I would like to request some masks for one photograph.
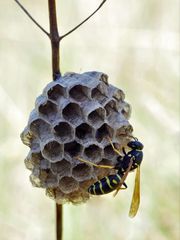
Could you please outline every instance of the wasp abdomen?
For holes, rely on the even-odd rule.
[[[119,185],[121,178],[119,174],[114,174],[116,175],[110,175],[105,177],[91,185],[88,189],[88,191],[90,194],[97,195],[101,195],[109,193],[115,190]],[[124,185],[126,186],[125,183]]]

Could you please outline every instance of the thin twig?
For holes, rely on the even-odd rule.
[[[14,0],[25,13],[40,29],[49,37],[49,33],[36,21],[24,7],[18,0]]]
[[[62,240],[62,236],[63,230],[62,232],[63,228],[63,209],[62,205],[60,205],[56,204],[56,240]]]
[[[56,0],[48,0],[49,15],[50,31],[50,36],[52,52],[52,65],[53,79],[55,80],[61,75],[60,72],[59,61],[60,63],[59,56],[59,49],[60,39],[58,31],[57,21],[56,12]]]
[[[77,29],[87,21],[102,7],[107,0],[103,0],[102,2],[97,9],[84,20],[79,24],[71,30],[69,31],[65,34],[61,36],[60,35],[60,40],[61,40],[65,37],[72,33],[73,32]]]

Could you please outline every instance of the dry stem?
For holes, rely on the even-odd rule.
[[[57,21],[56,12],[56,0],[48,0],[49,14],[50,32],[50,36],[52,52],[52,69],[53,79],[55,80],[61,75],[60,72],[60,67],[59,61],[60,63],[59,56],[59,51],[60,37],[58,31]]]
[[[63,226],[62,227],[63,219],[63,209],[62,205],[60,205],[56,204],[56,239],[58,240],[62,240]]]

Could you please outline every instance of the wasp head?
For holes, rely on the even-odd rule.
[[[133,149],[140,150],[142,150],[144,146],[143,145],[143,144],[136,139],[134,141],[130,141],[127,145],[129,147]]]

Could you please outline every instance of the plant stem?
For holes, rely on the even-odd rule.
[[[85,19],[80,23],[72,29],[65,34],[61,36],[60,35],[60,40],[61,40],[65,37],[72,33],[73,32],[86,22],[101,8],[107,0],[103,0],[96,10],[92,13]]]
[[[61,75],[60,72],[59,61],[60,63],[59,56],[59,52],[60,38],[58,30],[57,22],[56,11],[56,0],[48,0],[49,14],[50,33],[50,37],[52,53],[52,70],[53,80],[55,80]]]
[[[35,20],[32,16],[25,8],[18,0],[14,0],[24,12],[35,24],[38,28],[39,26],[39,30],[40,28],[49,38],[49,33]]]
[[[62,230],[63,226],[62,222],[63,224],[63,209],[62,205],[56,204],[56,240],[62,240],[62,232],[63,232]]]
[[[40,29],[49,37],[51,42],[52,56],[52,70],[53,80],[55,80],[60,76],[61,76],[59,64],[60,62],[59,58],[60,56],[59,50],[60,48],[60,41],[73,32],[90,19],[104,4],[107,0],[103,0],[96,10],[85,19],[79,24],[69,31],[63,35],[61,36],[59,35],[57,22],[56,11],[56,0],[48,0],[49,16],[50,33],[47,32],[32,16],[25,8],[20,2],[19,0],[14,0],[24,12]]]
[[[49,15],[50,33],[49,37],[50,37],[52,53],[52,70],[53,80],[55,80],[61,75],[60,70],[59,50],[60,48],[60,38],[58,30],[57,20],[56,11],[56,0],[48,0]],[[63,210],[62,205],[56,204],[56,240],[62,240],[62,236],[63,220],[63,213],[62,215]]]

